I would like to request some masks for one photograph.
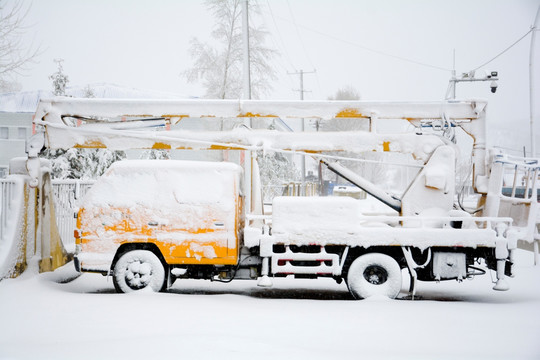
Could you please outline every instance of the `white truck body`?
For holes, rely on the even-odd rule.
[[[414,103],[255,101],[222,101],[194,100],[164,101],[73,99],[56,98],[40,102],[35,123],[45,130],[28,144],[28,168],[30,177],[38,179],[37,153],[44,146],[55,148],[84,147],[178,149],[208,149],[245,151],[243,199],[236,206],[237,218],[234,225],[239,230],[234,261],[208,263],[167,261],[163,251],[147,245],[153,237],[137,241],[126,241],[129,245],[119,247],[110,264],[99,271],[113,274],[119,291],[137,290],[147,285],[156,290],[164,289],[178,278],[201,278],[222,281],[245,278],[258,279],[261,286],[271,286],[271,276],[319,277],[327,276],[346,281],[353,296],[359,298],[380,294],[396,297],[401,286],[401,269],[408,269],[411,280],[411,292],[414,297],[416,281],[460,280],[485,272],[476,266],[477,261],[497,273],[496,291],[509,288],[504,277],[512,274],[512,252],[520,241],[538,244],[537,215],[538,161],[534,159],[510,159],[486,150],[486,103],[482,101],[451,101],[428,103]],[[271,215],[263,215],[260,194],[260,184],[255,151],[295,152],[314,157],[334,172],[395,210],[395,216],[368,216],[362,212],[361,201],[345,197],[325,198],[274,198]],[[156,132],[144,131],[144,121],[129,114],[146,114],[153,127],[158,120],[170,125],[186,118],[315,118],[319,119],[348,118],[369,120],[369,131],[286,133],[277,131],[236,129],[229,131],[178,131]],[[400,198],[388,193],[375,184],[343,166],[327,153],[338,151],[357,154],[368,151],[408,153],[424,164]],[[456,161],[458,150],[453,141],[453,128],[461,128],[472,137],[472,185],[480,200],[473,215],[462,209],[456,189]],[[508,165],[525,169],[522,178],[527,183],[522,200],[518,199],[515,180],[510,196],[503,194],[504,169]],[[415,127],[414,133],[389,134],[376,133],[378,123],[398,119],[406,120]],[[133,262],[155,271],[158,280],[128,285],[134,275],[148,279],[147,273],[131,271]],[[84,235],[86,225],[81,224],[81,241],[92,241]],[[86,256],[82,246],[76,257],[82,259]],[[190,184],[197,193],[197,181]]]

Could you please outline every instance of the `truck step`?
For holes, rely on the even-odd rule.
[[[302,274],[325,275],[338,275],[341,273],[341,269],[339,265],[339,258],[338,254],[329,253],[322,247],[319,253],[293,252],[287,245],[285,248],[285,252],[273,253],[271,260],[271,268],[273,274]]]

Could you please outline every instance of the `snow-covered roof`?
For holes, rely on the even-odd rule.
[[[88,89],[90,88],[95,98],[122,99],[178,99],[193,98],[193,97],[185,95],[159,91],[133,88],[114,84],[104,83],[97,83],[84,86],[67,87],[65,95],[73,97],[80,98],[86,97]],[[33,113],[36,111],[40,99],[54,97],[52,91],[48,90],[39,90],[35,91],[25,91],[0,94],[0,112]]]

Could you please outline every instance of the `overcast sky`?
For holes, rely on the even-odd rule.
[[[357,89],[363,100],[440,100],[444,98],[453,63],[454,48],[456,53],[456,68],[458,73],[469,71],[490,60],[525,34],[533,24],[540,0],[381,0],[375,1],[349,0],[258,0],[262,15],[254,20],[265,25],[270,34],[266,44],[278,50],[281,56],[273,62],[279,78],[267,99],[298,99],[299,76],[287,74],[300,70],[317,72],[304,75],[305,99],[325,99],[341,87],[349,85]],[[194,36],[203,41],[209,39],[214,21],[202,1],[190,0],[77,0],[44,0],[33,2],[27,21],[31,26],[28,31],[28,43],[41,44],[43,52],[24,77],[17,78],[24,90],[51,89],[51,82],[47,77],[56,71],[55,57],[64,59],[64,69],[72,85],[106,82],[143,89],[153,89],[201,97],[205,91],[196,84],[188,84],[180,74],[192,64],[188,50],[190,41]],[[488,83],[458,84],[457,97],[487,98],[490,102],[490,116],[497,125],[528,133],[529,118],[529,54],[531,39],[530,35],[484,68],[488,71],[497,70],[501,74],[497,94],[491,94]]]

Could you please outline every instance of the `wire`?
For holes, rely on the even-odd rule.
[[[267,0],[267,5],[270,12],[271,18],[278,35],[279,40],[287,61],[294,71],[296,69],[290,58],[285,46],[285,44],[281,35],[281,32],[279,31],[279,27],[277,26],[273,12],[269,1]]]
[[[336,36],[321,32],[321,31],[293,22],[296,27],[300,27],[306,30],[328,38],[348,44],[376,54],[415,64],[451,73],[452,69],[442,67],[425,63],[400,56],[395,55],[374,49],[368,47],[351,41],[340,38]],[[290,22],[288,19],[282,17],[276,16],[276,17],[283,21]]]
[[[297,35],[302,46],[302,48],[308,61],[313,69],[317,83],[317,86],[319,90],[319,92],[322,92],[319,78],[317,73],[316,68],[313,63],[306,48],[299,31],[298,24],[292,10],[289,0],[287,0],[287,5],[293,21],[293,23],[295,27]]]
[[[302,40],[298,26],[298,24],[293,13],[291,6],[289,1],[287,0],[287,2],[288,8],[292,18],[297,34],[298,37],[301,44],[306,57],[309,62],[314,69],[315,67],[307,51],[303,41]]]
[[[352,45],[377,54],[389,57],[403,61],[408,62],[415,64],[447,72],[453,71],[450,69],[438,66],[432,65],[407,58],[391,54],[381,51],[373,49],[351,41],[339,38],[335,36],[323,33],[317,30],[311,29],[304,27],[305,29],[333,39],[339,41]]]
[[[470,72],[473,72],[481,68],[490,63],[505,53],[517,44],[522,40],[530,33],[536,29],[535,27],[531,27],[527,32],[511,45],[498,54],[490,60],[475,68]]]

